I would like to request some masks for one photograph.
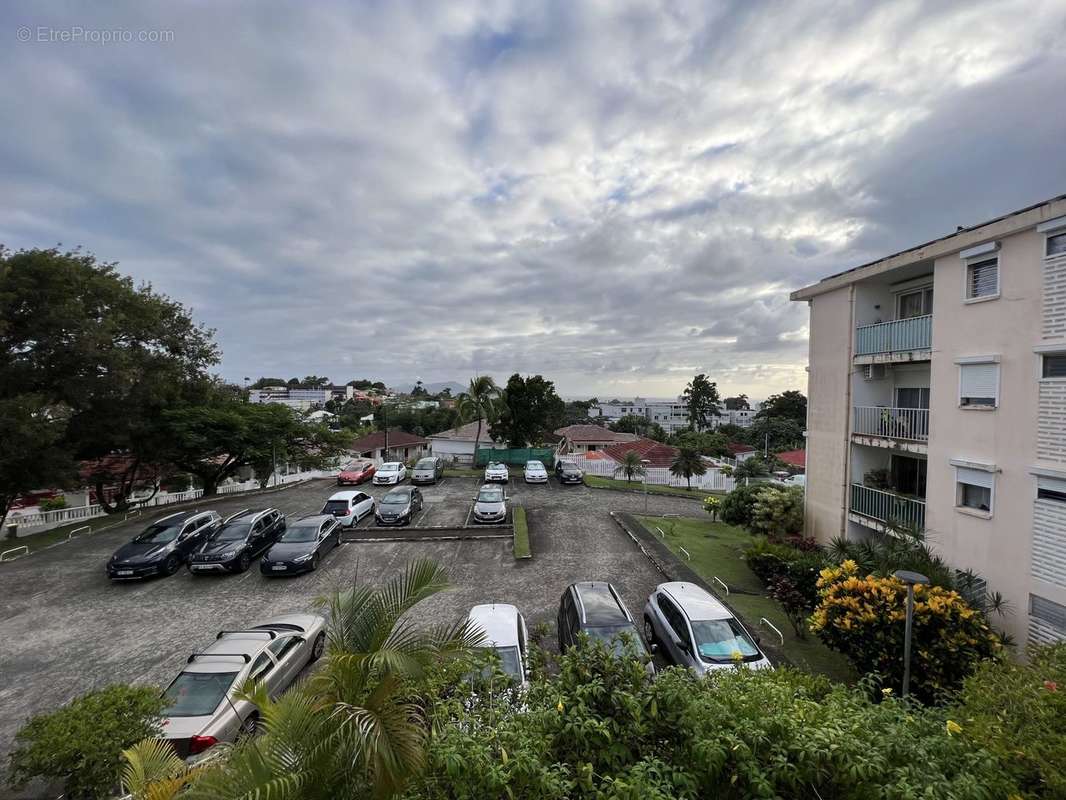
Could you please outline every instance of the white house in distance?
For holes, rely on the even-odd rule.
[[[477,420],[448,430],[428,436],[430,451],[433,456],[441,457],[447,463],[474,464],[475,442],[478,425]],[[489,432],[489,422],[483,419],[478,447],[482,449],[505,449],[505,443],[493,440]]]
[[[382,431],[373,432],[353,442],[350,448],[351,452],[360,457],[372,459],[377,463],[393,461],[401,461],[406,462],[426,455],[430,444],[428,440],[399,430],[390,430],[387,434]]]

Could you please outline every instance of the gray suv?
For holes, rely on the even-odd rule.
[[[439,457],[426,457],[419,460],[416,464],[411,473],[411,482],[417,484],[434,484],[443,476],[444,468],[444,461]]]
[[[616,589],[610,583],[599,581],[585,581],[572,584],[562,594],[557,620],[558,636],[560,651],[564,652],[579,642],[579,635],[584,634],[591,639],[603,641],[620,656],[628,650],[632,654],[648,659],[649,673],[654,671],[649,654],[641,638],[630,613]],[[624,641],[623,634],[628,634],[629,644]]]

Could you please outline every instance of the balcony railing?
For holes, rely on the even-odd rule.
[[[875,489],[858,484],[852,484],[850,509],[852,512],[885,524],[924,529],[925,519],[925,501],[902,496],[891,492]]]
[[[932,315],[925,315],[888,322],[859,326],[856,331],[856,355],[869,355],[931,349]]]
[[[929,409],[857,406],[854,410],[854,433],[873,436],[920,442],[927,442],[929,433]]]

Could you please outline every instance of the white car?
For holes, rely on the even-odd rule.
[[[681,582],[661,583],[649,598],[644,610],[644,638],[673,663],[688,667],[700,675],[716,670],[733,668],[738,665],[751,670],[772,669],[771,663],[759,647],[757,642],[721,601],[696,584]]]
[[[507,483],[509,479],[509,471],[507,465],[495,462],[490,462],[487,466],[484,473],[484,482],[498,482]]]
[[[798,474],[787,478],[782,482],[789,486],[797,486],[803,488],[805,487],[805,474]]]
[[[272,697],[276,697],[293,683],[305,666],[321,657],[326,647],[325,618],[304,613],[277,617],[246,629],[220,631],[213,642],[202,651],[189,656],[183,669],[162,694],[169,706],[163,711],[162,735],[182,758],[192,759],[220,742],[233,742],[240,736],[255,734],[259,720],[259,712],[255,705],[237,696],[248,678],[263,683]]]
[[[345,527],[351,527],[358,523],[363,517],[373,514],[375,509],[375,503],[372,497],[361,491],[346,490],[334,493],[327,501],[322,509],[321,514],[334,516],[339,524]]]
[[[532,460],[525,463],[524,470],[524,479],[526,483],[548,483],[548,474],[544,464],[540,461]]]
[[[395,485],[404,481],[407,476],[407,470],[405,465],[401,462],[386,462],[377,468],[373,480],[374,485]]]
[[[484,647],[494,649],[500,660],[500,668],[512,677],[519,686],[524,687],[528,686],[528,632],[523,617],[514,605],[504,604],[485,604],[475,606],[469,611],[468,620],[485,635]]]

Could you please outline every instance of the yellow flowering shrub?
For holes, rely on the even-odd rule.
[[[907,588],[903,582],[894,577],[860,576],[856,562],[848,560],[838,566],[822,569],[818,581],[819,602],[809,621],[811,629],[829,646],[845,654],[861,673],[879,673],[886,684],[898,689],[902,682]],[[910,689],[913,695],[928,702],[936,701],[943,691],[957,688],[979,661],[1000,655],[1002,645],[982,614],[970,607],[957,592],[934,586],[915,586],[915,598]]]

